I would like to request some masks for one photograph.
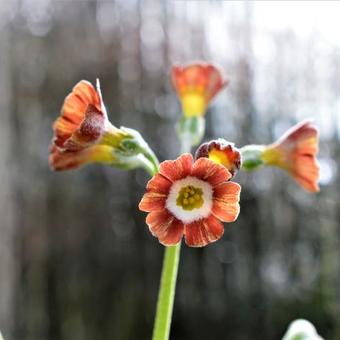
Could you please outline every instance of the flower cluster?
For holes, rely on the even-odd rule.
[[[50,164],[53,170],[74,169],[89,163],[102,163],[125,169],[142,167],[154,176],[147,184],[145,193],[139,205],[140,210],[147,212],[146,222],[152,234],[166,247],[179,243],[184,236],[187,246],[198,247],[204,246],[221,238],[224,232],[223,223],[236,221],[239,213],[240,185],[231,181],[239,169],[252,170],[265,166],[276,166],[287,172],[307,191],[314,192],[318,191],[319,168],[316,157],[318,149],[318,130],[310,121],[301,122],[289,130],[275,143],[268,145],[248,145],[239,149],[232,143],[220,138],[201,144],[195,152],[195,161],[190,153],[184,153],[174,161],[166,160],[159,165],[156,156],[138,132],[124,127],[118,128],[110,123],[103,101],[98,79],[96,89],[88,82],[83,80],[78,83],[66,98],[62,107],[60,116],[53,125],[54,135],[50,152]],[[172,81],[181,103],[183,115],[179,122],[178,129],[183,148],[189,151],[191,147],[200,143],[204,134],[204,115],[211,100],[230,82],[214,64],[198,62],[183,66],[174,66],[172,70]]]

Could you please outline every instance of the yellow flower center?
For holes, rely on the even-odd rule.
[[[182,103],[182,107],[184,114],[187,118],[198,116],[203,116],[206,110],[206,101],[204,96],[203,93],[191,92],[182,95],[181,99]]]
[[[196,209],[202,207],[202,206],[204,202],[203,197],[203,193],[202,189],[189,185],[190,186],[183,187],[180,191],[177,197],[176,201],[176,205],[182,207],[182,209],[192,211],[190,210]]]

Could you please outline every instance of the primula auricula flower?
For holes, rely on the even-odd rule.
[[[239,206],[240,186],[236,183],[229,181],[231,174],[226,168],[206,158],[200,158],[193,163],[193,158],[191,154],[183,154],[174,161],[165,161],[160,164],[159,171],[147,184],[147,189],[139,205],[139,209],[149,213],[146,220],[152,234],[159,239],[160,243],[166,246],[174,245],[180,242],[183,236],[187,245],[193,247],[202,247],[221,238],[224,232],[223,222],[234,222],[239,215]]]
[[[183,112],[186,117],[201,116],[205,114],[208,104],[221,89],[229,83],[229,80],[225,79],[220,69],[216,66],[212,64],[199,62],[181,66],[175,65],[172,69],[172,81],[181,102]]]
[[[319,192],[318,182],[319,176],[319,167],[316,156],[318,151],[318,131],[314,124],[309,121],[302,121],[291,128],[277,141],[270,145],[265,146],[253,145],[247,146],[240,149],[242,157],[242,168],[249,170],[254,169],[262,165],[266,165],[279,167],[288,172],[294,178],[296,182],[306,190],[310,192]]]
[[[226,86],[229,82],[223,75],[221,70],[213,64],[201,62],[196,62],[181,66],[175,65],[172,69],[172,81],[181,103],[183,114],[177,126],[177,130],[184,149],[185,150],[200,143],[204,135],[205,127],[205,121],[204,117],[208,104],[221,89]]]
[[[232,176],[235,176],[241,165],[241,155],[238,149],[234,145],[234,143],[228,142],[226,140],[219,138],[219,139],[204,143],[199,146],[195,154],[196,159],[203,157],[208,158],[215,162],[224,166],[230,172]]]
[[[73,169],[89,163],[105,163],[126,169],[130,169],[155,162],[153,154],[146,143],[137,131],[122,127],[118,129],[109,122],[105,107],[102,98],[98,79],[96,90],[89,81],[82,80],[76,84],[72,91],[66,98],[62,107],[60,116],[55,122],[53,126],[54,132],[54,137],[50,152],[50,156],[49,160],[51,168],[55,170],[64,170]]]

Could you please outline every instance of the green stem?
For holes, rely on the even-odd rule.
[[[162,273],[159,293],[158,297],[157,308],[153,332],[152,340],[168,340],[169,338],[170,329],[175,293],[176,284],[178,269],[180,254],[181,243],[179,243],[175,246],[166,247],[164,256]]]
[[[155,154],[151,148],[149,146],[146,151],[145,156],[153,165],[155,173],[157,173],[158,172],[159,162]]]
[[[144,155],[139,155],[139,159],[141,160],[141,167],[143,167],[146,172],[152,177],[158,172],[159,163],[158,162],[157,158],[155,158],[155,161],[152,161]]]
[[[161,279],[157,304],[157,307],[152,340],[168,340],[169,338],[172,316],[175,294],[176,285],[180,255],[181,241],[177,245],[173,246],[165,247],[165,253],[163,263]],[[182,140],[181,153],[190,152],[191,148],[191,143],[187,140]]]

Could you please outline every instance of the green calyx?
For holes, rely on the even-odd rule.
[[[113,149],[113,153],[115,160],[112,165],[118,167],[122,169],[129,170],[134,169],[140,167],[144,168],[148,173],[154,173],[157,171],[159,164],[158,160],[153,151],[146,142],[138,131],[126,127],[122,127],[119,129],[126,134],[126,137],[122,138],[118,146]]]
[[[188,117],[182,116],[177,125],[177,131],[179,138],[182,142],[183,145],[187,145],[194,146],[198,145],[202,140],[205,130],[205,121],[204,117],[192,116],[194,117]]]
[[[241,154],[241,158],[242,162],[241,163],[241,167],[243,170],[250,171],[255,170],[259,168],[265,164],[262,158],[263,150],[264,150],[264,146],[260,145],[248,145],[243,147],[239,150]]]
[[[151,162],[142,154],[133,155],[129,156],[125,156],[121,153],[114,150],[112,152],[112,159],[111,166],[124,170],[131,170],[139,168],[144,168],[148,173],[153,174],[155,173],[155,167],[153,163]]]

